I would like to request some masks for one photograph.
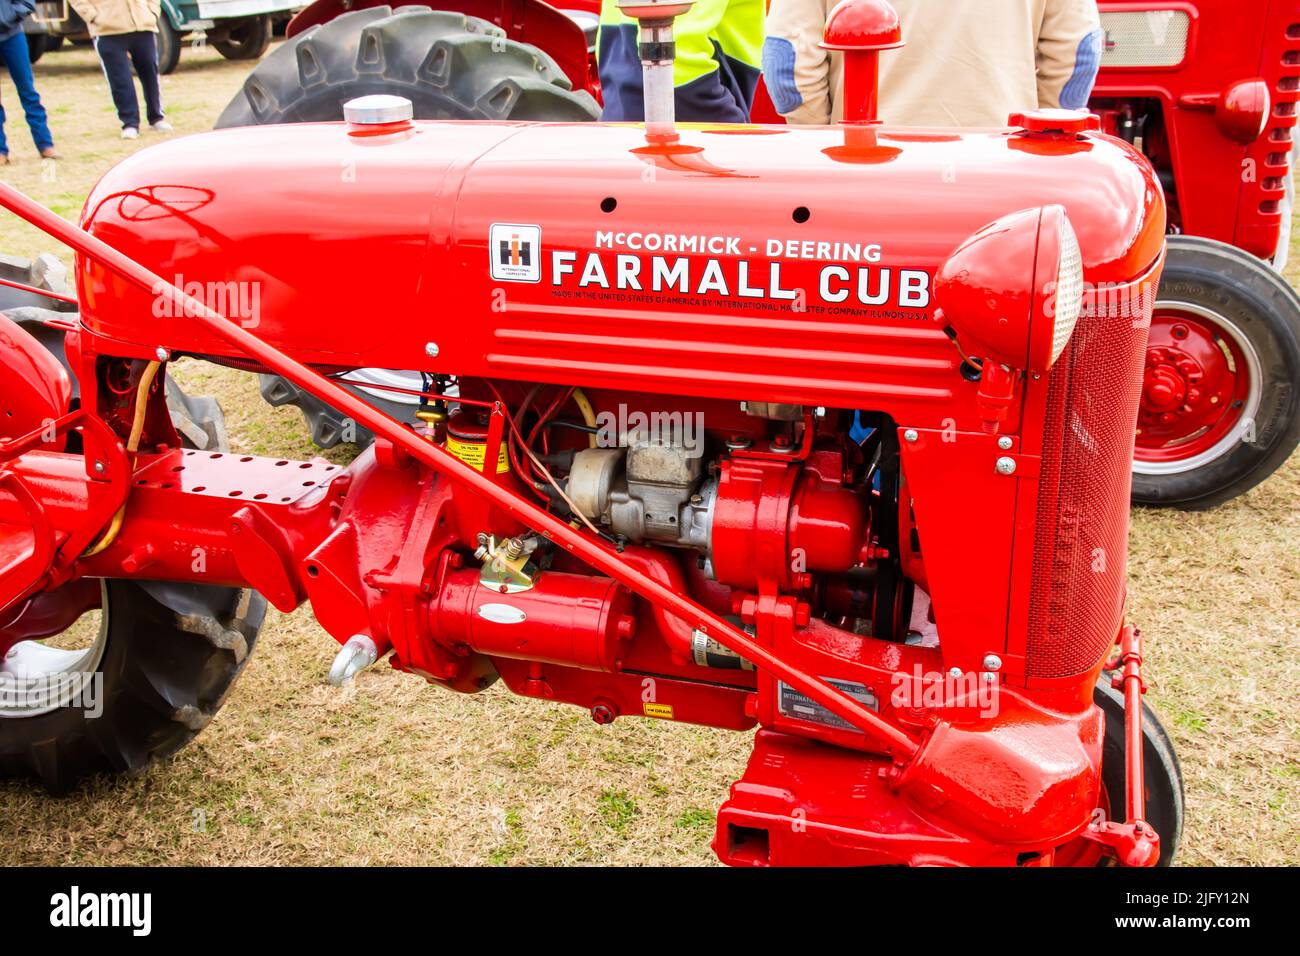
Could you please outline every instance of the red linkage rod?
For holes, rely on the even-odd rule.
[[[424,464],[507,511],[645,599],[668,610],[824,706],[887,747],[897,757],[908,759],[916,753],[920,746],[913,737],[843,693],[776,656],[727,621],[626,564],[613,549],[589,539],[558,518],[489,479],[438,446],[429,443],[340,386],[284,354],[111,247],[7,185],[0,182],[0,204],[23,219],[146,290],[167,295],[182,313],[320,400],[340,410]]]

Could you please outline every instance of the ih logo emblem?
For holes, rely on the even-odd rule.
[[[539,282],[541,278],[540,263],[540,227],[533,225],[505,224],[493,224],[490,228],[489,248],[491,259],[491,275],[494,280],[525,282]]]

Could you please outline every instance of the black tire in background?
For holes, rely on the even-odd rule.
[[[1132,498],[1136,504],[1198,510],[1216,506],[1253,488],[1286,462],[1300,441],[1300,297],[1281,276],[1265,263],[1230,245],[1198,237],[1172,235],[1168,240],[1168,254],[1157,297],[1156,310],[1163,304],[1184,303],[1221,317],[1243,335],[1259,359],[1262,394],[1254,417],[1253,441],[1242,440],[1213,460],[1183,472],[1162,474],[1143,473],[1143,462],[1135,461]]]
[[[27,33],[26,38],[30,63],[34,64],[40,60],[43,55],[55,46],[51,44],[49,34],[41,33]]]
[[[272,36],[272,26],[270,14],[246,17],[226,27],[219,39],[212,40],[212,46],[227,60],[257,60],[265,53],[271,42]]]
[[[159,72],[164,75],[169,75],[175,71],[179,63],[181,52],[181,38],[171,24],[165,10],[159,12],[156,39]]]
[[[50,792],[63,793],[85,777],[98,773],[138,773],[183,747],[213,718],[248,660],[265,615],[266,602],[258,593],[244,589],[183,583],[122,581],[102,581],[99,633],[87,652],[93,654],[83,672],[98,675],[100,713],[91,713],[81,706],[62,706],[29,715],[0,714],[0,777],[37,777]],[[224,425],[218,405],[211,398],[188,397],[168,378],[168,406],[187,447],[224,448]],[[25,305],[6,314],[33,334],[66,366],[62,335],[44,325],[45,320],[68,314]],[[21,608],[0,614],[0,626],[10,626]],[[8,696],[0,704],[1,710],[11,702]]]
[[[382,93],[399,95],[411,100],[416,119],[461,119],[583,121],[595,119],[598,107],[586,91],[573,92],[569,80],[548,55],[537,48],[505,38],[504,31],[486,21],[454,13],[407,7],[395,13],[387,6],[348,12],[326,23],[307,30],[284,43],[256,67],[216,123],[217,128],[274,123],[341,121],[343,103],[358,96]]]

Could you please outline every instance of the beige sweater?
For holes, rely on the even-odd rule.
[[[86,23],[92,37],[139,32],[157,32],[161,0],[70,0],[71,5]]]
[[[880,53],[880,116],[886,123],[921,126],[1001,126],[1010,113],[1039,107],[1082,106],[1092,85],[1101,48],[1100,24],[1095,0],[890,0],[900,15],[906,47]],[[764,77],[777,108],[793,123],[824,124],[841,119],[842,57],[819,48],[828,14],[838,0],[770,0],[764,52]]]

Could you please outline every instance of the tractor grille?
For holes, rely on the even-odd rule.
[[[1074,336],[1051,372],[1041,469],[1029,622],[1027,673],[1032,678],[1064,677],[1090,670],[1106,653],[1116,638],[1123,611],[1132,455],[1151,301],[1138,308],[1089,309],[1079,320]]]
[[[1175,66],[1182,63],[1186,54],[1190,23],[1188,12],[1178,10],[1153,10],[1149,11],[1109,11],[1101,13],[1101,23],[1105,36],[1101,68],[1146,68]]]
[[[1281,68],[1274,80],[1271,92],[1272,110],[1265,128],[1264,138],[1268,145],[1264,163],[1262,187],[1267,198],[1261,200],[1260,211],[1266,214],[1285,212],[1287,179],[1290,169],[1294,130],[1297,120],[1297,102],[1300,98],[1300,23],[1292,23],[1286,26],[1282,47]],[[1283,241],[1289,240],[1289,236],[1283,235]]]

